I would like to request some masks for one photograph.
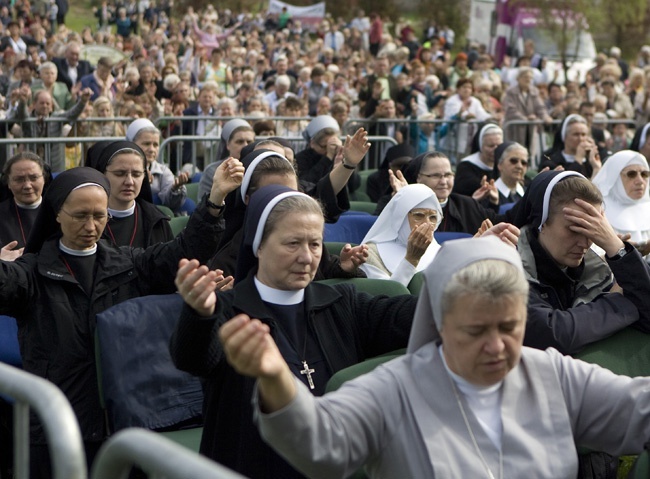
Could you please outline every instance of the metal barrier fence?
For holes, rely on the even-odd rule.
[[[77,420],[67,399],[57,387],[46,380],[8,365],[0,363],[0,393],[14,399],[14,479],[29,479],[29,412],[32,407],[43,425],[50,451],[54,479],[87,479],[87,471],[85,454]]]
[[[100,451],[92,467],[91,479],[126,479],[133,466],[140,468],[151,478],[182,479],[245,479],[241,475],[168,440],[155,433],[143,429],[131,428],[121,431],[110,438]]]

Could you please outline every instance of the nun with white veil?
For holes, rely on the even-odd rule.
[[[440,247],[433,235],[443,217],[442,209],[433,190],[422,184],[412,184],[402,188],[395,194],[364,238],[362,243],[368,245],[369,260],[359,268],[370,278],[393,280],[407,286],[417,271],[422,271],[430,264]]]
[[[640,153],[630,150],[622,150],[610,156],[592,182],[600,189],[604,199],[605,215],[612,226],[618,234],[630,235],[629,241],[634,244],[644,257],[650,253],[650,248],[648,244],[650,237],[650,196],[648,185],[650,170],[646,158]]]
[[[257,320],[238,317],[224,324],[219,331],[227,359],[239,373],[258,378],[253,397],[256,423],[264,440],[309,478],[347,477],[363,465],[371,478],[442,478],[457,477],[490,478],[532,477],[541,478],[576,478],[578,473],[578,446],[617,455],[641,452],[650,434],[650,378],[618,376],[606,369],[565,356],[551,348],[544,351],[523,347],[529,286],[517,250],[494,238],[472,238],[445,242],[424,275],[424,284],[414,316],[407,354],[349,382],[336,391],[317,398],[291,372],[270,335],[268,326]]]

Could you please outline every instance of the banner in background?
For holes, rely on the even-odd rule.
[[[269,13],[278,14],[278,15],[282,12],[282,8],[286,7],[293,20],[300,20],[303,28],[314,28],[324,19],[326,7],[325,2],[320,2],[310,6],[300,7],[302,6],[296,6],[277,0],[269,0]]]

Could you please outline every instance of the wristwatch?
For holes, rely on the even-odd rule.
[[[618,250],[616,254],[608,258],[611,260],[618,260],[624,257],[628,252],[625,246],[624,247]]]

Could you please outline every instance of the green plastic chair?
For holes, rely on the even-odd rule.
[[[650,476],[650,443],[646,443],[646,447],[644,451],[639,455],[635,461],[630,471],[627,476],[627,479],[648,479]]]
[[[324,245],[330,255],[340,255],[340,253],[342,249],[347,243],[343,242],[324,242]],[[350,243],[352,246],[356,246],[356,244]]]
[[[372,295],[386,295],[390,297],[402,295],[410,293],[408,289],[400,283],[390,280],[362,278],[343,279],[335,278],[320,281],[318,282],[331,285],[345,283],[354,285],[358,291],[365,292]]]
[[[407,287],[410,292],[415,296],[419,296],[421,290],[424,283],[424,277],[423,272],[417,272],[413,277],[409,283]]]
[[[188,216],[179,216],[177,217],[172,217],[170,221],[170,226],[172,230],[173,235],[176,236],[184,229],[188,222],[190,217]]]
[[[196,203],[198,204],[199,203],[198,194],[199,187],[199,183],[187,183],[185,185],[187,193],[187,197],[191,199]]]
[[[364,212],[368,213],[372,215],[375,211],[377,207],[376,203],[369,201],[362,201],[350,200],[350,211],[357,211]]]
[[[162,205],[156,205],[157,208],[171,219],[175,217],[174,213],[173,212],[169,207]]]
[[[612,371],[617,374],[633,377],[640,376],[650,376],[650,335],[631,328],[627,328],[610,337],[587,346],[579,353],[574,355],[575,358],[591,363],[597,364]]]
[[[350,199],[354,201],[361,201],[370,202],[371,200],[367,193],[367,180],[369,176],[373,173],[377,171],[377,169],[371,169],[359,171],[359,175],[361,179],[361,183],[359,188],[354,192],[350,194]]]

